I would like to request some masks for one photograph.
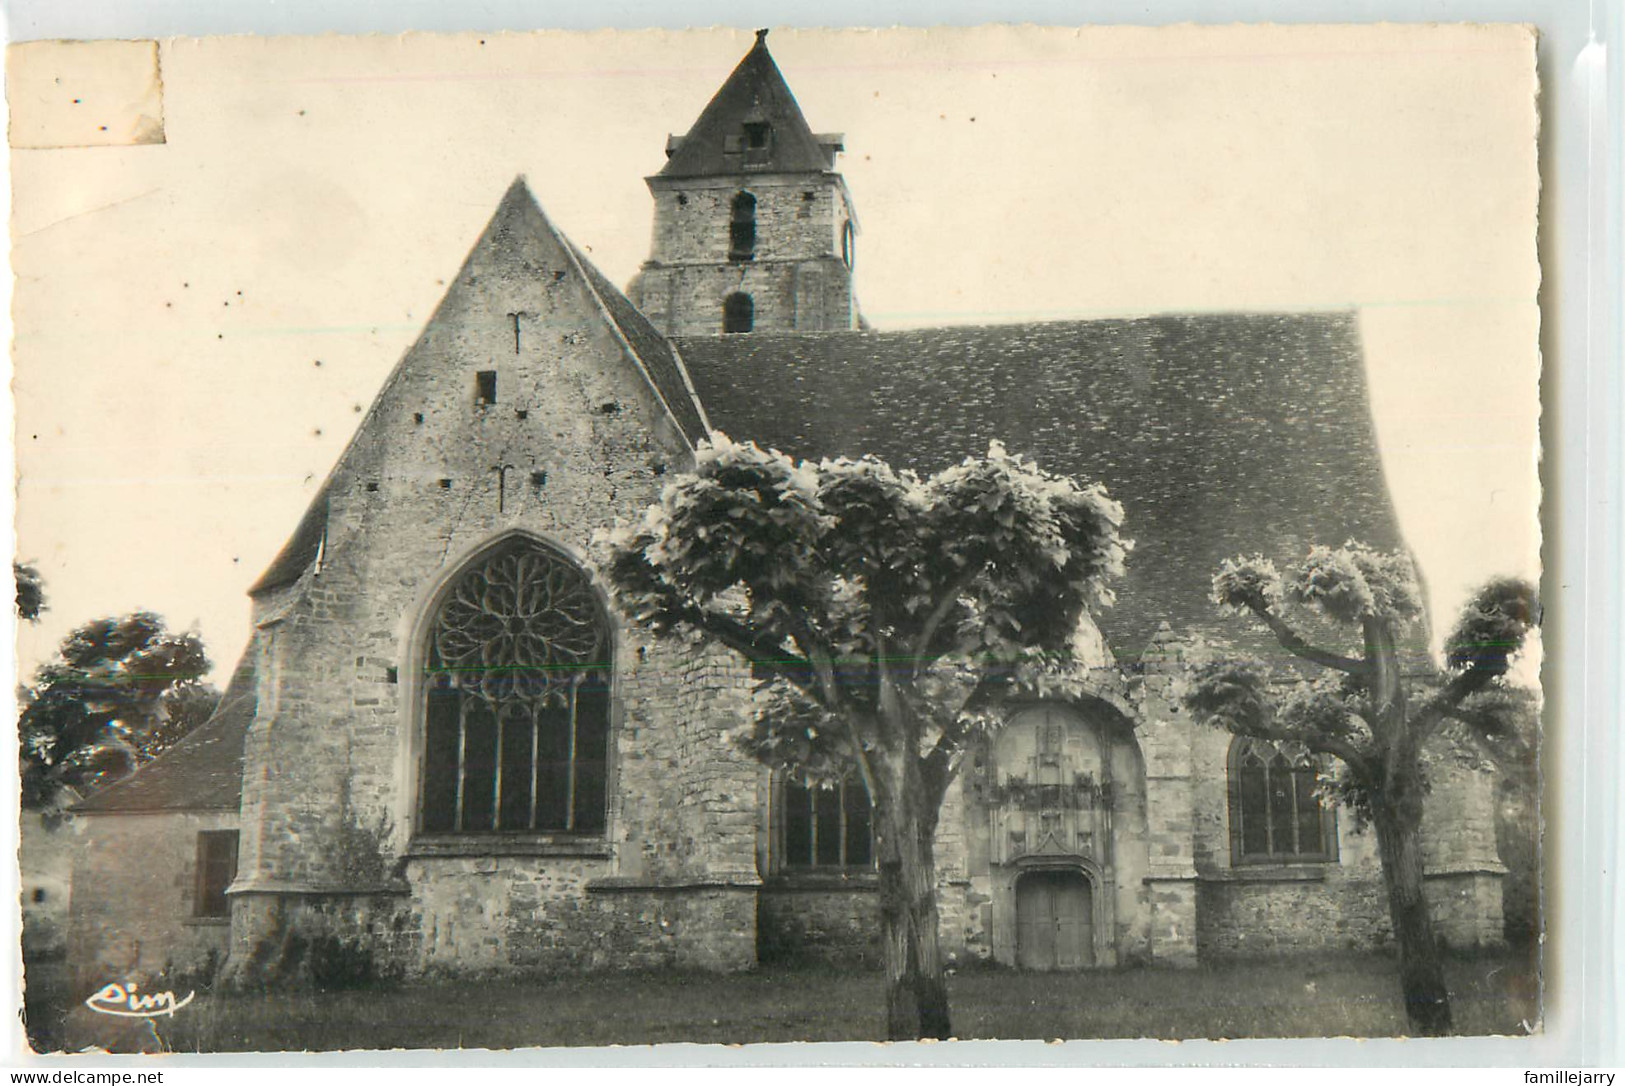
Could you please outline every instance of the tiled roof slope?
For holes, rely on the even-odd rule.
[[[208,721],[163,754],[127,778],[99,790],[73,808],[77,812],[95,813],[176,810],[237,810],[240,806],[245,733],[254,720],[257,706],[257,642],[250,641],[214,713]]]
[[[638,368],[691,446],[707,429],[683,369],[670,344],[568,239],[553,225],[520,176],[511,185],[425,329],[391,372],[366,416],[286,544],[248,592],[255,596],[296,581],[317,555],[327,526],[328,494],[333,479],[352,457],[361,456],[380,405],[447,308],[447,299],[470,277],[470,268],[487,260],[492,249],[502,245],[533,255],[563,251],[581,271],[580,283],[599,303],[624,340],[628,359]],[[422,364],[440,365],[436,358]]]
[[[656,176],[678,178],[741,174],[741,153],[728,151],[729,137],[738,138],[746,122],[766,122],[772,126],[772,140],[764,162],[751,165],[752,170],[769,173],[823,172],[832,168],[836,144],[834,136],[823,142],[814,134],[766,46],[765,32],[759,32],[755,43],[701,113],[688,134],[675,141],[669,159]]]
[[[1218,615],[1209,600],[1210,577],[1223,557],[1263,551],[1279,560],[1301,556],[1312,543],[1338,544],[1352,537],[1386,549],[1402,546],[1375,443],[1354,314],[1199,315],[914,330],[682,338],[677,344],[716,428],[801,457],[872,454],[926,474],[985,450],[993,438],[1051,470],[1102,481],[1125,508],[1125,533],[1136,541],[1114,606],[1097,617],[1118,659],[1136,660],[1160,623],[1270,651],[1236,619]]]
[[[332,480],[330,475],[297,524],[293,533],[260,577],[249,589],[249,595],[254,596],[295,581],[316,557],[327,528],[329,488]]]

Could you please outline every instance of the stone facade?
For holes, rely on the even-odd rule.
[[[878,901],[870,861],[842,806],[840,856],[788,851],[780,784],[731,741],[749,717],[752,679],[742,660],[719,648],[653,636],[625,624],[592,581],[594,533],[638,516],[691,460],[721,401],[877,369],[886,351],[910,357],[932,336],[854,333],[852,203],[832,163],[838,138],[811,135],[760,43],[656,178],[653,250],[628,300],[549,223],[521,181],[509,190],[422,334],[394,370],[285,550],[252,591],[255,635],[209,741],[237,738],[228,810],[183,811],[189,753],[167,756],[132,780],[170,778],[170,800],[92,814],[73,893],[74,965],[82,979],[184,972],[222,959],[240,984],[670,966],[733,970],[779,960],[875,961]],[[975,359],[953,411],[860,427],[832,454],[859,455],[906,423],[924,427],[895,463],[933,441],[944,456],[984,414],[1027,443],[1117,434],[1105,455],[1059,443],[1043,466],[1067,472],[1102,462],[1128,484],[1112,491],[1168,537],[1139,540],[1149,583],[1124,594],[1127,623],[1081,631],[1092,682],[1076,702],[1028,704],[966,755],[941,814],[936,851],[943,950],[954,958],[1033,968],[1083,968],[1380,945],[1388,938],[1386,901],[1372,838],[1339,816],[1333,853],[1305,862],[1234,862],[1226,737],[1181,713],[1174,690],[1185,632],[1155,625],[1204,600],[1154,596],[1213,547],[1289,547],[1373,525],[1396,536],[1375,462],[1328,466],[1316,496],[1348,483],[1354,496],[1274,509],[1280,539],[1256,541],[1252,522],[1217,526],[1206,512],[1168,520],[1207,496],[1215,462],[1230,476],[1265,437],[1300,449],[1323,424],[1355,427],[1338,449],[1374,446],[1367,424],[1298,413],[1243,440],[1223,430],[1208,446],[1127,457],[1121,427],[1073,416],[1136,395],[1161,414],[1131,436],[1160,442],[1235,415],[1200,398],[1229,380],[1261,411],[1263,393],[1322,398],[1329,379],[1364,393],[1349,319],[1224,316],[980,332],[943,349]],[[491,825],[465,829],[466,718],[457,731],[454,829],[431,823],[426,784],[444,784],[431,742],[430,696],[461,683],[435,664],[437,621],[471,570],[508,547],[539,555],[582,579],[606,693],[602,804],[585,826],[539,824],[534,774],[527,827],[500,826],[504,724],[497,722]],[[1427,858],[1439,931],[1453,945],[1501,939],[1494,810],[1488,778],[1440,758],[1432,771]],[[229,922],[193,920],[197,833],[240,830]],[[667,336],[718,334],[727,295],[752,294],[754,331],[734,336],[705,398]],[[832,417],[855,417],[885,391],[909,411],[918,381],[845,386],[805,419],[775,419],[794,440]],[[790,380],[763,360],[840,342],[874,354]],[[734,167],[739,125],[777,125],[772,168]],[[751,259],[737,259],[733,201],[751,195]],[[1029,391],[1008,359],[1036,372],[1048,357],[1066,361]],[[568,804],[575,804],[576,702],[571,699]],[[1256,343],[1280,374],[1245,371]],[[1325,507],[1369,517],[1319,526]],[[1224,374],[1191,369],[1216,355],[1232,360]],[[1133,380],[1114,383],[1107,367],[1128,358]],[[1275,491],[1290,465],[1266,464]],[[488,644],[515,632],[507,616]]]
[[[242,807],[243,845],[235,894],[246,901],[266,895],[295,910],[338,893],[393,897],[412,937],[393,942],[391,969],[452,972],[594,964],[605,952],[560,942],[560,929],[647,930],[677,959],[745,965],[755,938],[745,930],[738,962],[726,962],[733,921],[752,914],[729,888],[753,886],[757,772],[722,738],[731,698],[748,680],[729,660],[623,628],[599,600],[612,634],[610,805],[604,834],[442,839],[419,833],[426,624],[455,575],[497,542],[518,536],[546,542],[589,570],[593,534],[653,502],[665,471],[682,469],[690,450],[655,388],[640,376],[627,341],[570,248],[554,233],[522,184],[514,186],[419,341],[403,360],[324,489],[325,521],[318,555],[289,584],[270,586],[255,599],[261,642],[259,713],[248,734]],[[277,909],[243,908],[233,934],[234,960],[251,963]],[[703,888],[693,899],[672,893],[673,885]],[[347,915],[330,911],[327,923],[344,926]]]

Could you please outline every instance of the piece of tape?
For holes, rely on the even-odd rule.
[[[38,41],[13,44],[7,50],[6,93],[10,111],[9,141],[12,148],[33,149],[164,144],[163,93],[158,43],[150,40],[129,41]]]

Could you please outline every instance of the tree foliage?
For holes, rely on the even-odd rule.
[[[61,802],[68,788],[79,795],[121,778],[161,753],[210,716],[219,694],[201,680],[210,666],[200,639],[193,633],[170,633],[157,615],[141,612],[89,622],[66,635],[55,659],[37,669],[33,682],[20,690],[20,765],[23,807],[46,810]]]
[[[752,724],[739,742],[761,761],[807,780],[828,779],[856,767],[874,804],[889,971],[889,1028],[894,1036],[947,1035],[946,1001],[936,943],[932,846],[941,800],[970,736],[997,719],[997,707],[1015,691],[1056,694],[1083,683],[1072,648],[1087,608],[1111,603],[1110,579],[1121,572],[1129,544],[1120,535],[1122,508],[1101,488],[1047,472],[999,446],[925,479],[872,458],[800,461],[716,434],[697,449],[695,471],[672,482],[642,520],[608,535],[603,566],[624,611],[652,630],[695,634],[739,652],[764,676]],[[905,1024],[909,999],[919,1021]]]
[[[29,563],[14,562],[15,604],[17,615],[25,621],[36,622],[47,607],[43,584],[43,578],[36,567]]]
[[[1220,607],[1253,619],[1293,656],[1325,669],[1312,679],[1270,668],[1258,660],[1213,654],[1193,663],[1185,680],[1182,700],[1197,716],[1238,735],[1299,743],[1338,760],[1337,796],[1376,826],[1411,1021],[1423,1033],[1448,1031],[1450,1015],[1422,889],[1419,831],[1426,788],[1426,747],[1435,736],[1449,736],[1501,761],[1530,750],[1528,696],[1505,680],[1513,659],[1540,618],[1534,587],[1510,577],[1492,580],[1472,596],[1445,641],[1445,667],[1400,649],[1407,629],[1423,615],[1422,594],[1409,558],[1351,542],[1339,548],[1318,546],[1284,575],[1263,556],[1226,560],[1213,578],[1213,599]],[[1348,646],[1312,644],[1293,612],[1314,613],[1350,634]]]
[[[1100,488],[1050,474],[994,442],[987,457],[972,459],[924,480],[872,458],[803,462],[716,434],[699,448],[695,473],[670,485],[642,522],[610,533],[605,569],[622,609],[656,632],[696,632],[738,651],[768,676],[752,733],[741,740],[772,765],[813,773],[832,754],[843,772],[854,763],[853,738],[864,751],[877,743],[882,697],[893,694],[905,700],[935,741],[917,753],[954,751],[999,697],[1014,689],[1052,688],[1068,681],[1071,641],[1088,606],[1111,603],[1110,578],[1121,572],[1129,543],[1120,537],[1121,507]]]

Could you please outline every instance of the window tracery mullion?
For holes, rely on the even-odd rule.
[[[492,828],[498,830],[504,829],[501,822],[501,807],[503,778],[504,744],[506,721],[506,713],[501,711],[502,706],[493,706],[493,714],[496,726],[495,739],[495,755],[493,761]]]
[[[456,792],[454,812],[454,826],[457,831],[464,829],[464,806],[466,781],[467,719],[470,702],[464,698],[458,705],[458,738],[456,780]]]
[[[528,715],[531,733],[531,762],[528,824],[527,829],[536,830],[539,796],[540,722],[541,700],[537,699],[530,704]]]
[[[571,686],[568,693],[569,740],[568,745],[568,767],[565,810],[566,829],[573,832],[576,818],[575,802],[578,768],[576,755],[578,738],[577,733],[577,693],[579,689],[579,682]]]
[[[833,797],[839,806],[839,837],[838,862],[843,868],[847,863],[847,846],[848,822],[845,794],[847,783],[844,778],[840,783]]]

